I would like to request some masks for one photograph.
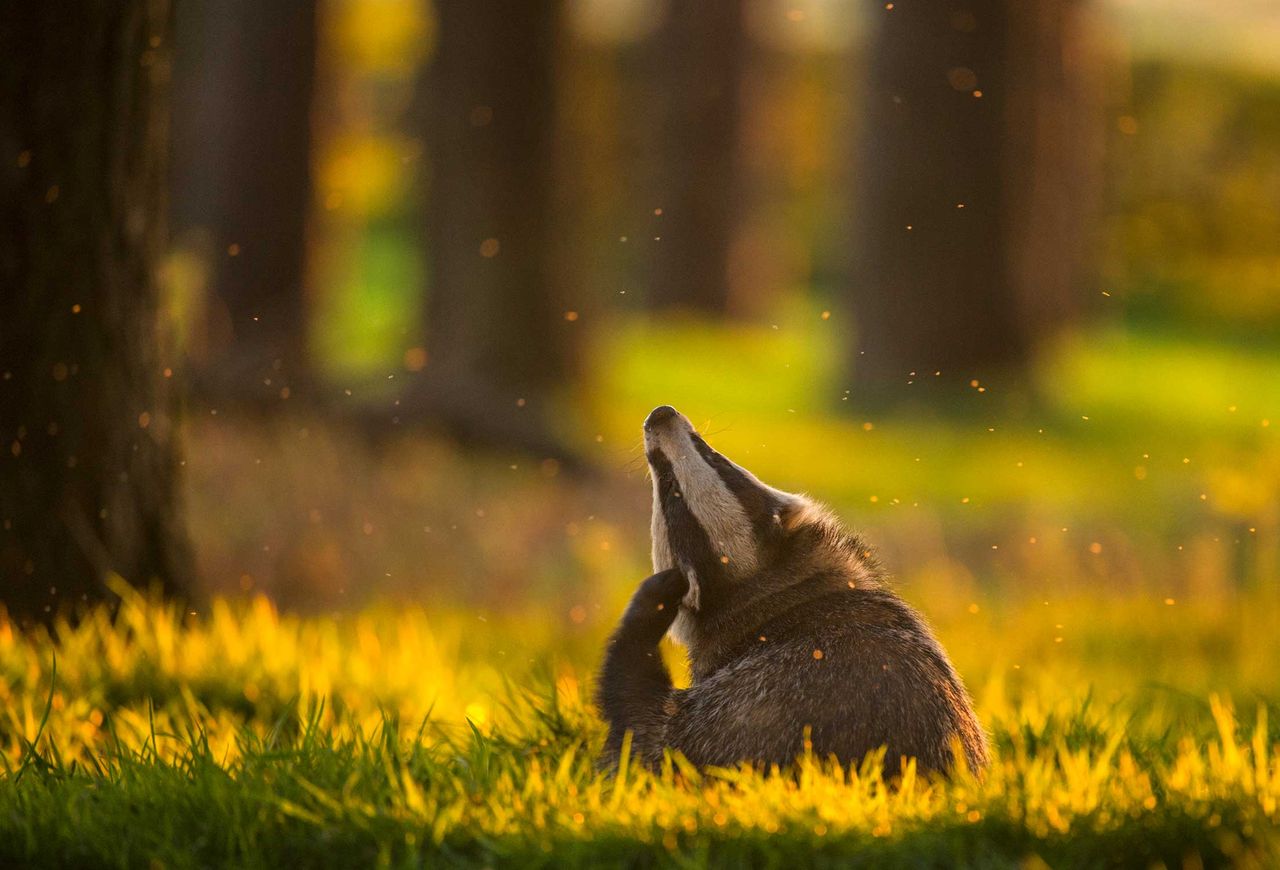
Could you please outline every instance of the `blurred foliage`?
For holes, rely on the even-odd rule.
[[[1131,113],[1119,116],[1112,133],[1110,216],[1102,228],[1108,258],[1107,281],[1128,293],[1128,307],[1144,319],[1156,319],[1194,329],[1276,333],[1280,328],[1280,211],[1274,206],[1280,199],[1280,77],[1237,70],[1182,66],[1167,60],[1142,63],[1132,70]]]

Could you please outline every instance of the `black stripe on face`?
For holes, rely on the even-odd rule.
[[[777,530],[779,512],[785,506],[776,496],[735,464],[709,446],[695,431],[691,436],[696,449],[705,462],[715,471],[726,486],[735,496],[752,524],[757,541],[764,541]]]
[[[671,462],[659,448],[649,450],[648,460],[656,481],[658,502],[664,517],[669,544],[678,567],[690,569],[696,573],[699,588],[700,608],[704,610],[715,601],[725,579],[724,567],[706,532],[691,510],[681,490]]]

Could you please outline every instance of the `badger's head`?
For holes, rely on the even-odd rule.
[[[653,482],[652,557],[654,572],[679,567],[691,585],[670,634],[687,645],[700,615],[723,610],[752,593],[768,577],[772,585],[800,555],[814,568],[826,568],[809,558],[819,549],[822,562],[834,561],[852,577],[866,573],[860,542],[845,535],[836,519],[806,497],[773,488],[710,447],[683,415],[667,404],[654,409],[644,422],[644,441]]]

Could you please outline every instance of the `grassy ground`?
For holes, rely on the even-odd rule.
[[[692,865],[727,861],[769,865],[1210,866],[1229,862],[1263,867],[1280,860],[1280,711],[1270,690],[1280,650],[1274,605],[1245,599],[1205,610],[1131,599],[1052,602],[972,612],[938,627],[968,679],[996,747],[996,761],[985,777],[930,783],[908,772],[894,788],[867,770],[843,770],[810,758],[789,775],[725,769],[700,776],[677,763],[657,777],[629,768],[614,780],[593,770],[602,732],[585,699],[601,631],[560,631],[554,614],[531,611],[520,617],[461,611],[386,609],[331,620],[281,616],[262,598],[192,617],[120,587],[126,603],[114,622],[102,615],[49,636],[21,634],[0,623],[0,866],[85,866],[532,865]]]

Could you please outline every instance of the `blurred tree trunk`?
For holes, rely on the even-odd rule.
[[[655,44],[662,103],[659,124],[663,138],[659,158],[658,219],[654,221],[655,250],[653,276],[648,290],[650,306],[659,309],[683,308],[716,315],[726,313],[730,299],[730,259],[737,210],[741,93],[746,51],[744,12],[742,0],[717,0],[713,2],[672,2]]]
[[[197,387],[206,397],[254,406],[271,405],[308,389],[305,277],[307,215],[311,199],[311,106],[315,78],[317,31],[315,0],[183,0],[176,8],[175,32],[172,203],[173,231],[177,249],[204,264],[204,313],[190,347]]]
[[[431,95],[427,143],[432,169],[426,204],[431,277],[427,309],[427,368],[411,403],[461,436],[540,450],[550,448],[542,422],[547,394],[574,375],[578,327],[557,272],[558,240],[554,171],[556,58],[562,24],[560,4],[551,0],[510,3],[503,0],[440,0],[436,5],[438,20],[437,52],[428,83]]]
[[[853,365],[858,383],[869,394],[906,381],[912,371],[1017,382],[1038,340],[1076,319],[1086,298],[1080,286],[1088,212],[1095,188],[1099,138],[1092,117],[1095,105],[1081,0],[975,0],[962,6],[907,0],[882,13],[871,62],[861,186],[859,252],[854,297],[859,343]]]
[[[158,582],[168,592],[182,591],[190,577],[189,552],[179,510],[172,360],[162,332],[154,270],[163,245],[170,27],[168,4],[160,0],[124,0],[112,3],[20,3],[9,7],[0,35],[0,315],[0,600],[19,619],[49,620],[57,611],[107,595],[103,577],[114,571],[137,585]]]

